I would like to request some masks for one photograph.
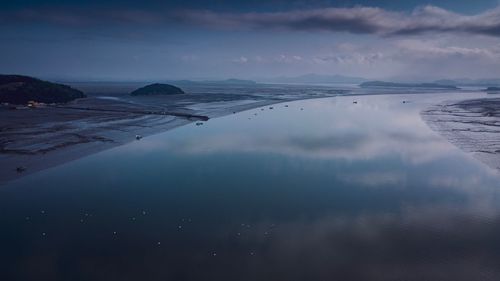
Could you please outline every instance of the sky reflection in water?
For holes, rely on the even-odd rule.
[[[431,95],[419,96],[393,96],[341,97],[276,105],[211,120],[202,126],[190,125],[26,177],[0,189],[0,218],[3,228],[0,238],[1,279],[50,280],[399,280],[494,280],[500,277],[500,226],[497,173],[451,145],[425,125],[418,113],[421,108],[444,97]]]

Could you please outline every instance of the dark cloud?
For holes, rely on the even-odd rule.
[[[417,9],[410,13],[393,12],[378,8],[363,7],[347,8],[336,8],[275,13],[224,14],[207,11],[185,11],[179,18],[186,22],[226,28],[271,28],[304,31],[323,31],[386,35],[414,35],[431,32],[444,33],[465,33],[500,36],[500,8],[495,8],[479,14],[470,16],[455,13],[433,6],[426,6]]]
[[[32,9],[7,12],[0,13],[0,22],[13,24],[22,23],[45,23],[63,26],[94,26],[104,24],[118,25],[125,24],[134,24],[145,25],[165,23],[172,16],[167,16],[154,12],[146,10],[130,10],[126,9],[120,10],[91,10],[69,9],[42,10]]]
[[[97,9],[77,10],[66,9],[58,10],[23,10],[0,13],[0,22],[8,23],[29,22],[44,22],[59,25],[79,26],[83,25],[114,24],[152,25],[183,24],[213,28],[236,29],[277,29],[301,31],[317,31],[346,32],[359,34],[396,35],[413,35],[432,32],[441,33],[460,33],[479,34],[493,36],[500,36],[500,6],[475,15],[463,15],[433,6],[425,6],[416,9],[410,13],[389,11],[381,8],[363,7],[314,9],[279,12],[228,13],[205,10],[195,10],[111,9],[101,10]]]
[[[296,11],[273,13],[222,14],[209,11],[182,11],[180,19],[186,22],[229,28],[245,27],[250,28],[268,28],[298,30],[337,31],[343,31],[355,33],[377,33],[385,27],[384,19],[385,13],[390,13],[378,8],[370,8],[361,7],[357,8],[335,8],[316,10]]]

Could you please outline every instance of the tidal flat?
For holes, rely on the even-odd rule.
[[[346,92],[345,90],[322,87],[308,87],[280,85],[265,85],[258,87],[235,87],[211,85],[201,85],[188,87],[188,94],[156,97],[131,97],[127,93],[143,84],[127,83],[77,83],[73,86],[83,89],[88,94],[87,98],[76,100],[67,104],[29,108],[6,106],[0,106],[0,167],[0,184],[7,181],[114,147],[135,141],[137,136],[143,137],[175,128],[193,122],[205,121],[209,119],[264,105],[294,100],[335,96]]]
[[[431,127],[442,135],[446,137],[449,141],[465,151],[471,153],[476,157],[494,169],[500,170],[500,98],[491,95],[486,98],[446,101],[423,110],[422,115],[427,122]]]
[[[290,101],[253,108],[213,118],[199,126],[192,123],[97,153],[8,182],[0,190],[0,220],[5,228],[0,234],[2,280],[20,278],[24,280],[136,280],[146,278],[150,280],[324,280],[334,276],[340,280],[493,280],[500,278],[498,267],[500,240],[499,173],[457,147],[436,131],[432,130],[421,116],[422,111],[444,102],[484,98],[480,92],[458,93],[367,95],[343,95],[327,98]]]

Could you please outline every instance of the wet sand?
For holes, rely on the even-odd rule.
[[[210,118],[214,118],[253,108],[271,104],[300,99],[330,97],[341,93],[341,91],[331,90],[305,94],[299,91],[281,95],[267,89],[255,89],[247,93],[234,90],[235,94],[224,93],[219,89],[192,91],[184,95],[155,97],[132,97],[122,94],[122,87],[115,92],[112,88],[100,93],[98,84],[96,88],[86,88],[90,93],[88,98],[77,100],[64,105],[42,107],[31,109],[20,109],[14,110],[7,106],[0,107],[0,164],[0,184],[45,169],[59,165],[82,157],[137,140],[136,135],[143,137],[162,132],[193,122],[203,122]]]
[[[445,102],[431,107],[423,111],[421,114],[423,118],[432,129],[438,132],[455,145],[464,151],[472,153],[475,157],[492,168],[500,170],[500,98],[482,98],[461,101]]]
[[[91,83],[82,83],[71,85],[84,91],[89,97],[63,105],[28,109],[12,110],[5,106],[0,107],[0,184],[45,169],[53,167],[92,154],[137,140],[136,135],[144,137],[162,132],[194,122],[204,122],[209,119],[267,105],[289,101],[305,99],[331,97],[341,95],[376,95],[401,94],[401,90],[385,90],[369,91],[351,88],[346,89],[318,86],[279,85],[239,86],[196,85],[183,87],[188,94],[157,97],[134,97],[124,94],[143,84],[135,83],[119,83],[115,84]],[[422,116],[433,129],[443,134],[453,143],[467,151],[477,153],[479,158],[497,169],[500,165],[499,159],[500,143],[496,141],[496,125],[490,122],[499,117],[487,116],[489,102],[440,104],[422,112]],[[457,118],[456,112],[462,114],[466,114],[465,118],[474,118],[479,115],[490,121],[481,123],[482,129],[470,128],[459,132],[461,123],[471,125],[470,120]],[[408,94],[434,94],[436,91],[402,91]],[[496,100],[494,108],[500,108],[500,101]],[[22,167],[24,171],[18,171],[17,167]],[[472,133],[474,137],[468,135]]]

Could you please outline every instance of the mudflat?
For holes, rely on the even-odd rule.
[[[76,85],[90,93],[87,98],[80,99],[61,105],[48,105],[31,108],[7,106],[0,106],[0,161],[0,184],[18,177],[48,168],[126,143],[138,140],[143,137],[164,131],[193,122],[204,122],[209,119],[264,105],[300,99],[335,96],[343,91],[319,89],[315,92],[305,92],[299,87],[292,87],[286,91],[281,91],[282,86],[255,87],[250,89],[232,88],[225,87],[191,88],[187,94],[167,96],[133,97],[125,94],[129,89],[122,85],[113,85],[105,87],[101,85]],[[276,94],[277,87],[282,94]]]
[[[500,170],[500,98],[480,98],[457,101],[453,101],[445,102],[432,106],[421,113],[424,119],[432,129],[438,132],[455,145],[467,152],[473,153],[474,156],[492,168]]]

